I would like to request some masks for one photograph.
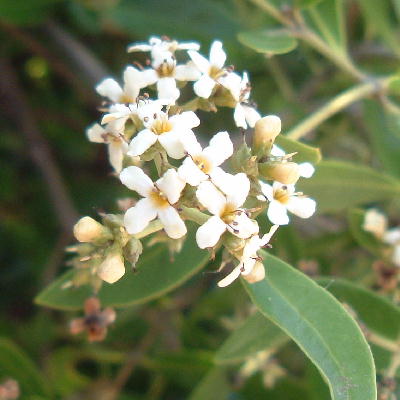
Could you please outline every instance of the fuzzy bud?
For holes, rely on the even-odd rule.
[[[110,252],[106,257],[103,262],[99,265],[97,273],[100,278],[106,282],[111,284],[117,281],[124,275],[125,271],[124,260],[119,252]]]
[[[300,169],[298,164],[293,162],[285,162],[281,163],[267,163],[259,164],[259,169],[260,173],[265,179],[277,181],[283,184],[295,184],[298,180],[300,176]]]
[[[108,230],[102,225],[89,216],[85,216],[78,221],[75,225],[73,229],[74,235],[76,239],[80,242],[92,242],[99,239],[104,236],[108,234]]]
[[[281,130],[281,121],[279,117],[274,115],[270,115],[260,119],[256,122],[255,127],[252,148],[253,146],[253,153],[259,157],[261,157],[268,154],[276,138]]]
[[[245,280],[250,283],[255,283],[260,281],[264,279],[265,277],[265,270],[264,266],[261,262],[257,261],[254,266],[251,272],[247,275],[242,275]]]

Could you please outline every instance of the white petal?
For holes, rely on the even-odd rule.
[[[233,144],[231,140],[228,132],[224,131],[223,132],[219,132],[213,136],[208,147],[203,150],[203,154],[208,158],[212,160],[213,165],[219,166],[221,164],[233,154]]]
[[[103,137],[103,136],[106,132],[106,128],[105,130],[101,125],[96,123],[87,129],[86,133],[88,138],[91,142],[100,143],[104,143],[105,141]]]
[[[218,41],[214,41],[211,46],[210,53],[210,64],[219,68],[221,68],[224,66],[226,59],[226,54],[223,49],[222,46],[222,42]]]
[[[243,107],[240,103],[237,103],[237,104],[234,111],[234,119],[236,126],[245,129],[247,129],[247,125],[245,111]]]
[[[270,228],[269,232],[264,235],[263,236],[260,240],[259,244],[260,246],[264,246],[269,243],[272,237],[275,233],[279,227],[279,225],[274,225]]]
[[[127,95],[131,97],[135,100],[139,94],[139,92],[142,86],[143,80],[142,75],[143,77],[142,72],[132,66],[129,66],[125,69],[124,74],[124,90]]]
[[[129,150],[128,154],[132,156],[139,156],[142,154],[156,142],[158,138],[158,136],[148,129],[144,129],[137,134],[131,141],[129,146]]]
[[[204,98],[209,98],[215,86],[216,82],[207,75],[204,75],[194,84],[193,89],[197,96]]]
[[[168,236],[174,239],[180,238],[186,234],[187,230],[185,225],[178,212],[172,207],[168,207],[158,211],[158,216],[161,221]]]
[[[178,43],[177,45],[177,49],[180,50],[191,50],[198,51],[200,48],[200,44],[199,44],[195,42],[184,42],[182,43]]]
[[[218,82],[231,92],[233,98],[237,101],[238,101],[240,96],[241,90],[241,77],[237,74],[233,72],[230,72],[223,76],[218,79]]]
[[[196,66],[202,73],[207,74],[208,74],[210,66],[210,63],[206,58],[196,51],[188,51],[188,54]]]
[[[137,202],[135,206],[128,209],[124,217],[124,225],[128,233],[133,234],[139,233],[145,229],[151,220],[155,219],[157,215],[157,211],[154,207],[150,199],[144,198]]]
[[[123,94],[123,91],[119,84],[113,79],[111,78],[107,78],[101,82],[96,86],[96,90],[100,95],[108,98],[112,101],[118,103],[120,98]]]
[[[269,203],[267,215],[269,219],[273,224],[278,225],[287,225],[289,222],[289,218],[287,214],[287,210],[285,206],[278,201],[274,200]]]
[[[127,52],[146,52],[151,51],[152,47],[152,46],[146,43],[136,43],[138,44],[129,45],[127,49]]]
[[[196,233],[196,240],[199,247],[203,249],[215,246],[223,233],[224,233],[226,229],[226,225],[220,218],[216,216],[212,216],[202,225],[198,229]]]
[[[210,212],[215,215],[221,215],[225,207],[226,203],[226,199],[224,195],[209,181],[203,181],[198,187],[196,192],[196,196],[201,204]]]
[[[304,197],[292,196],[289,200],[287,204],[287,209],[294,214],[299,217],[304,218],[308,218],[312,216],[315,212],[316,208],[316,204],[315,200],[311,199],[312,198]]]
[[[306,162],[304,163],[300,163],[299,166],[299,170],[300,176],[305,178],[309,178],[314,174],[315,170],[314,166],[310,163]]]
[[[179,114],[174,115],[168,119],[173,123],[173,124],[182,128],[184,128],[191,129],[200,125],[200,121],[196,114],[192,111],[186,111]]]
[[[249,106],[243,105],[243,108],[245,112],[245,118],[248,124],[251,128],[254,128],[255,125],[258,120],[261,119],[261,116],[259,112],[254,108]]]
[[[203,173],[193,161],[190,157],[187,157],[182,164],[178,169],[178,173],[181,178],[192,186],[198,186],[200,183],[208,178],[206,174]]]
[[[121,182],[130,189],[135,191],[139,193],[142,197],[147,197],[154,188],[153,182],[151,180],[143,171],[141,168],[135,166],[131,166],[126,168],[121,172],[120,177]]]
[[[271,155],[275,156],[276,157],[282,157],[286,155],[285,151],[276,145],[274,144],[272,147],[271,151]]]
[[[242,173],[238,173],[231,178],[229,184],[225,187],[223,191],[227,194],[227,199],[228,203],[232,204],[239,208],[244,203],[247,198],[250,188],[250,182],[246,174]]]
[[[195,156],[201,154],[202,150],[201,146],[197,140],[196,136],[193,134],[182,134],[184,135],[180,135],[180,139],[183,146],[186,152],[192,156]]]
[[[162,134],[158,136],[158,140],[163,147],[166,151],[169,156],[175,159],[182,159],[185,155],[185,151],[182,143],[180,139],[182,135],[178,132],[173,130]]]
[[[143,69],[145,70],[141,71],[141,86],[144,87],[150,86],[158,81],[158,76],[157,72],[153,69]]]
[[[225,287],[229,285],[235,281],[240,275],[241,273],[241,269],[242,265],[240,264],[235,268],[234,268],[230,274],[229,274],[223,279],[218,282],[218,286],[221,287]]]
[[[235,235],[243,239],[247,239],[259,232],[259,227],[256,221],[252,220],[243,212],[241,212],[235,217],[234,221],[235,222],[228,226],[228,230]]]
[[[172,169],[167,170],[161,178],[156,181],[157,186],[167,197],[170,204],[175,204],[179,199],[180,195],[182,191],[185,186],[185,182],[180,178],[176,170]]]
[[[108,148],[110,163],[117,173],[121,172],[124,155],[123,142],[119,141],[120,142],[111,141],[108,146]]]
[[[392,262],[398,267],[400,267],[400,246],[398,245],[396,246],[395,246],[393,251],[392,258]]]
[[[147,128],[151,126],[154,121],[154,116],[158,117],[158,115],[162,114],[162,109],[163,105],[161,101],[148,101],[144,102],[139,102],[139,106],[137,110],[137,114],[139,118],[143,121],[143,123]]]
[[[274,197],[273,196],[273,188],[271,185],[261,181],[259,181],[260,186],[263,194],[269,201],[272,201]]]
[[[385,243],[391,244],[393,245],[398,243],[399,241],[400,243],[400,228],[394,228],[385,232],[385,233],[382,238]]]
[[[168,99],[172,105],[173,104],[174,104],[177,99],[178,99],[180,95],[180,91],[179,90],[176,86],[176,82],[174,78],[170,77],[163,77],[165,78],[160,78],[157,83],[157,87],[158,97],[164,99]]]
[[[195,66],[193,62],[191,62],[185,65],[177,65],[175,69],[175,79],[181,81],[192,81],[200,79],[201,73],[197,67]]]

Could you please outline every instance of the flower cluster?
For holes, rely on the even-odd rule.
[[[278,226],[289,223],[288,211],[302,218],[308,218],[315,212],[316,202],[296,191],[295,185],[300,177],[309,178],[315,170],[310,163],[298,164],[291,159],[297,153],[287,154],[273,143],[281,131],[281,120],[273,115],[262,117],[251,99],[251,88],[247,72],[239,75],[232,66],[226,66],[226,55],[220,41],[213,41],[208,58],[199,53],[200,46],[196,43],[179,43],[164,37],[151,37],[148,43],[129,45],[128,52],[145,52],[150,58],[144,67],[137,63],[124,69],[122,85],[112,78],[104,79],[95,89],[104,98],[102,119],[87,130],[89,141],[108,144],[110,162],[121,182],[138,196],[125,211],[123,215],[103,215],[102,224],[86,216],[75,226],[75,236],[82,243],[73,249],[79,255],[71,262],[82,271],[80,281],[96,279],[112,283],[121,278],[125,271],[125,263],[134,264],[142,251],[141,238],[162,229],[170,241],[183,240],[187,232],[186,221],[191,220],[199,224],[196,234],[197,245],[212,252],[219,247],[224,247],[224,260],[236,261],[236,267],[217,284],[221,287],[227,286],[241,275],[251,283],[264,279],[265,273],[259,251],[267,245]],[[233,108],[233,118],[238,130],[251,136],[251,146],[247,145],[244,135],[242,144],[235,149],[230,135],[225,129],[213,134],[207,145],[198,132],[201,122],[195,111],[217,111],[219,106]],[[272,225],[268,233],[261,233],[257,218],[265,218],[264,211]],[[227,159],[232,167],[227,170]]]

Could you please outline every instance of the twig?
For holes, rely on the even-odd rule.
[[[8,112],[9,116],[13,121],[18,130],[24,137],[27,143],[27,147],[33,161],[42,174],[48,190],[57,217],[63,231],[70,232],[73,225],[76,221],[78,216],[65,188],[62,177],[49,148],[48,144],[40,132],[28,103],[20,86],[16,75],[12,67],[7,59],[0,59],[0,70],[1,74],[0,85],[0,97],[3,103],[1,108],[5,113]]]

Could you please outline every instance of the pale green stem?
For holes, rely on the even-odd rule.
[[[157,220],[150,222],[148,226],[142,231],[136,234],[132,235],[134,237],[137,239],[141,239],[149,235],[162,229],[163,229],[163,225],[162,225],[160,220],[157,219]]]
[[[391,78],[383,78],[360,84],[353,87],[338,95],[331,100],[319,109],[313,113],[288,132],[287,137],[296,140],[303,137],[318,126],[323,122],[332,116],[345,108],[351,104],[372,94],[384,91],[387,88]]]
[[[195,222],[200,225],[204,224],[210,217],[210,216],[203,213],[197,209],[195,208],[191,208],[184,206],[183,205],[180,215],[184,218],[192,221]]]
[[[367,332],[366,336],[369,342],[374,344],[391,352],[398,352],[399,350],[399,345],[395,342],[390,340],[371,332]]]

